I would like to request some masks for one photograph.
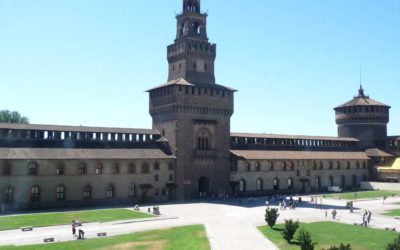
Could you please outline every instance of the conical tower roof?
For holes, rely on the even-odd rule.
[[[358,106],[376,106],[391,107],[387,105],[372,99],[369,96],[365,95],[363,88],[361,84],[358,95],[356,96],[351,100],[335,108],[335,109],[347,107]]]

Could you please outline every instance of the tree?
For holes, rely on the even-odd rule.
[[[314,244],[312,241],[311,235],[309,232],[302,228],[299,232],[297,236],[297,239],[299,243],[301,250],[314,250]]]
[[[266,211],[265,216],[265,220],[270,228],[273,228],[276,223],[277,219],[279,216],[278,209],[274,208],[267,208]]]
[[[390,242],[386,248],[386,250],[400,250],[400,236],[398,236],[391,244]]]
[[[350,245],[349,244],[345,245],[342,243],[338,246],[340,247],[334,246],[332,246],[326,250],[352,250]]]
[[[29,124],[29,119],[26,117],[21,115],[19,112],[15,111],[5,110],[1,110],[0,113],[0,122],[9,123],[18,123]]]
[[[288,220],[285,220],[284,228],[282,232],[283,237],[290,245],[292,238],[293,240],[294,235],[296,232],[299,226],[299,222],[298,221],[294,222],[293,221],[292,219]]]

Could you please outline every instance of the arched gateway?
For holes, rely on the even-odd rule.
[[[206,177],[201,177],[198,182],[198,193],[200,197],[204,197],[208,195],[209,193],[209,187],[210,183],[208,178]]]

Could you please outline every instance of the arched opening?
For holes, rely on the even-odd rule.
[[[354,175],[352,177],[352,184],[353,186],[357,186],[357,177],[358,176]]]
[[[210,186],[209,179],[206,177],[201,177],[198,182],[198,192],[200,197],[203,197],[208,195],[209,191],[209,184]]]
[[[316,177],[315,182],[315,187],[317,191],[321,189],[321,178],[320,177]]]
[[[279,179],[278,178],[274,178],[273,183],[273,189],[275,190],[279,190]]]
[[[288,178],[288,184],[287,182],[288,186],[288,189],[292,189],[293,187],[293,179],[292,178]]]
[[[246,181],[243,179],[242,178],[239,182],[239,191],[241,192],[245,192],[246,190]]]
[[[31,192],[30,201],[33,202],[39,202],[40,200],[40,190],[38,186],[35,186],[31,188]]]
[[[258,180],[257,178],[257,184],[256,182],[257,190],[258,191],[264,190],[263,189],[263,181],[260,177]]]
[[[56,192],[56,197],[57,201],[64,201],[66,199],[65,192],[65,187],[61,185],[57,187]]]
[[[193,33],[196,35],[200,34],[200,29],[201,25],[198,23],[194,23],[193,26]]]

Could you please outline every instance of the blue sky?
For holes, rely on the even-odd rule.
[[[288,134],[337,135],[333,108],[356,96],[359,85],[359,65],[362,65],[364,89],[372,98],[392,106],[388,133],[400,135],[400,103],[398,98],[400,82],[400,0],[253,0],[239,1],[217,0],[202,0],[202,9],[209,12],[208,29],[209,40],[217,45],[216,78],[218,83],[240,90],[235,97],[235,113],[231,119],[232,131]],[[148,95],[144,91],[167,81],[166,47],[175,37],[175,13],[181,11],[181,0],[160,0],[150,1],[128,0],[72,0],[64,1],[42,0],[0,0],[0,86],[2,93],[0,100],[0,109],[17,110],[29,117],[32,123],[147,128],[151,128],[151,119],[148,113]]]

